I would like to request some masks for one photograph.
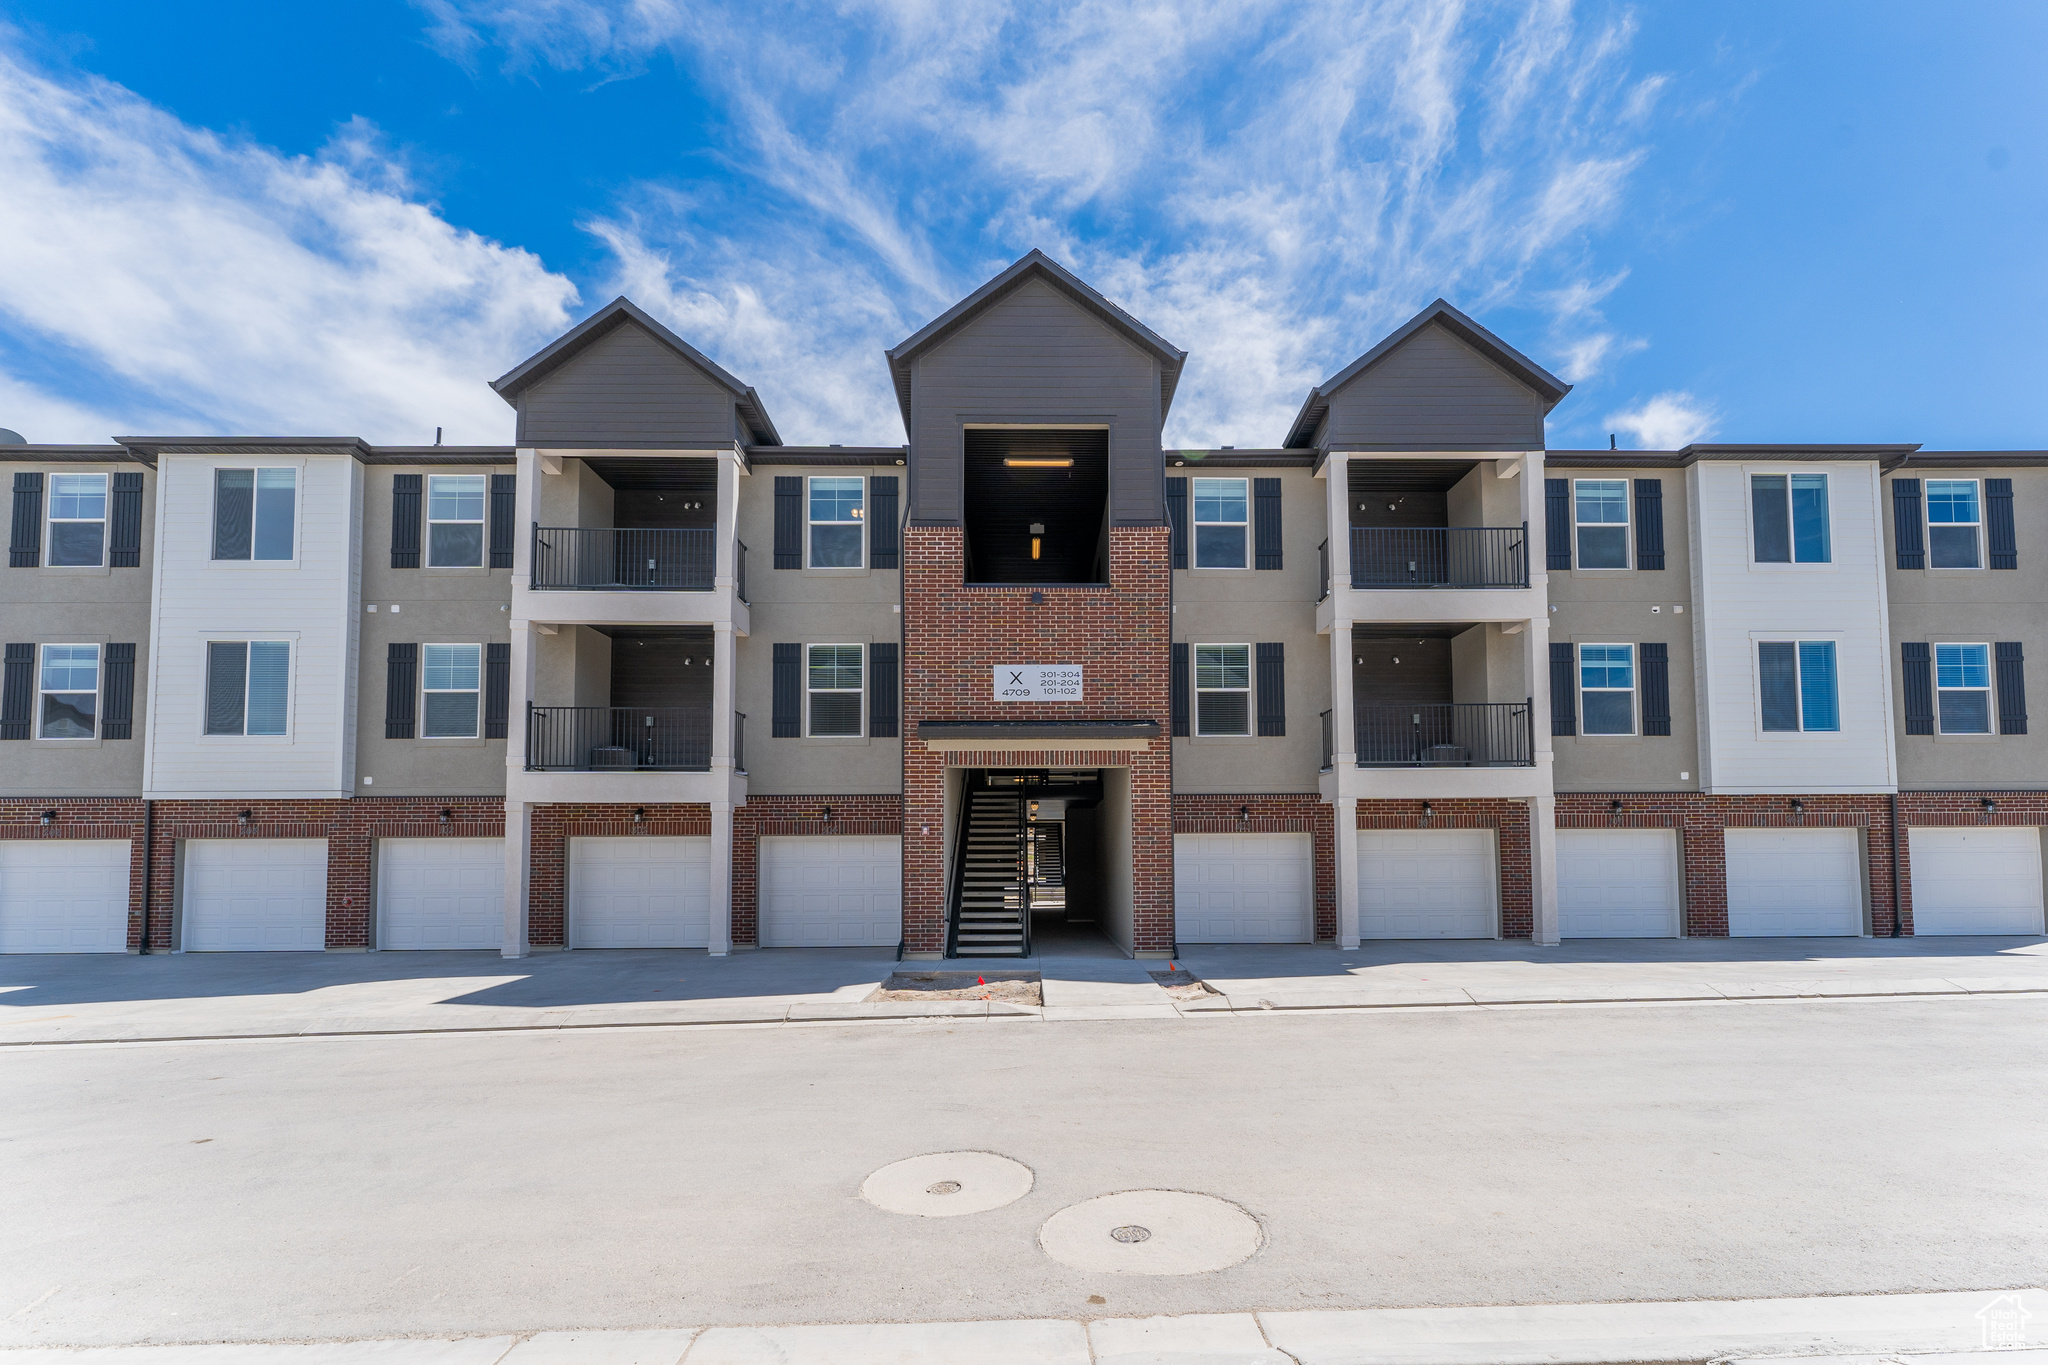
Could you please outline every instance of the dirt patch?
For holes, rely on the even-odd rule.
[[[1221,995],[1206,983],[1184,969],[1176,969],[1171,971],[1153,971],[1148,973],[1173,999],[1187,1001]]]
[[[926,1002],[938,1000],[989,1000],[1015,1004],[1042,1005],[1042,988],[1038,973],[1000,972],[929,971],[931,972],[896,972],[866,999],[871,1002]]]

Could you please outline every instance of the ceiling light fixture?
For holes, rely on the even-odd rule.
[[[1030,458],[1006,457],[1003,462],[1007,468],[1071,468],[1074,463],[1073,458]]]

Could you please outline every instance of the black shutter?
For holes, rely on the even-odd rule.
[[[1284,661],[1284,645],[1280,643],[1260,643],[1255,646],[1257,672],[1258,732],[1261,737],[1286,735]]]
[[[489,567],[493,569],[510,569],[514,563],[513,519],[515,512],[516,475],[492,474],[489,484]]]
[[[399,474],[394,476],[392,492],[391,568],[418,568],[420,564],[422,501],[422,474]]]
[[[1571,565],[1570,482],[1565,479],[1547,479],[1545,485],[1547,570],[1570,570]]]
[[[799,737],[801,733],[801,644],[776,642],[773,647],[772,711],[771,737]]]
[[[1920,570],[1925,568],[1921,480],[1895,477],[1892,481],[1896,563],[1899,570]]]
[[[1170,655],[1170,729],[1173,736],[1184,737],[1190,734],[1190,646],[1185,643],[1172,643]]]
[[[871,737],[896,737],[899,732],[899,646],[893,642],[870,644],[869,649],[869,732]]]
[[[1550,657],[1551,729],[1552,736],[1572,736],[1576,734],[1575,649],[1571,643],[1553,643],[1549,645]]]
[[[1905,730],[1908,735],[1932,735],[1934,731],[1934,709],[1929,645],[1923,642],[1906,642],[1901,644],[1902,672],[1905,709]]]
[[[135,645],[131,643],[113,643],[106,646],[102,704],[101,737],[107,740],[126,740],[132,738],[135,661]]]
[[[2017,570],[2017,561],[2012,482],[2010,478],[1987,478],[1985,482],[1990,568],[1994,570]]]
[[[1165,481],[1167,511],[1170,529],[1170,541],[1173,569],[1186,569],[1188,565],[1187,522],[1188,512],[1188,480],[1184,477],[1169,477]]]
[[[14,475],[10,567],[35,567],[39,566],[42,517],[43,474],[39,472],[18,472]]]
[[[35,648],[34,643],[7,643],[4,652],[4,683],[0,683],[0,740],[25,740],[30,739],[33,690],[33,671]]]
[[[1994,645],[1995,654],[2000,734],[2023,735],[2028,733],[2025,696],[2023,652],[2021,642],[1999,642]]]
[[[897,476],[874,476],[869,479],[869,509],[870,567],[876,569],[896,569],[900,567],[899,498],[899,481]]]
[[[1662,505],[1662,481],[1659,477],[1633,480],[1636,523],[1636,569],[1641,570],[1665,570],[1664,527]]]
[[[143,475],[138,472],[122,472],[113,474],[111,481],[109,556],[110,567],[140,567],[140,551]]]
[[[1667,644],[1647,641],[1639,645],[1642,694],[1641,698],[1642,728],[1645,736],[1670,736],[1671,728]]]
[[[384,737],[388,739],[410,739],[415,738],[417,645],[412,643],[390,643],[387,655],[387,687]]]
[[[1255,567],[1259,570],[1279,570],[1283,568],[1282,533],[1282,483],[1278,478],[1253,479],[1254,497]]]
[[[509,721],[509,692],[511,647],[509,643],[490,643],[485,646],[484,738],[489,739],[503,739],[508,737]]]
[[[803,531],[803,479],[799,476],[776,476],[774,484],[774,535],[773,568],[777,570],[797,570],[803,567],[802,543]]]

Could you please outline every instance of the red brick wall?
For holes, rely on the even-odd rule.
[[[1524,801],[1504,799],[1431,799],[1426,803],[1419,800],[1359,800],[1356,823],[1358,830],[1487,828],[1496,831],[1501,937],[1525,940],[1533,936],[1533,905],[1531,872],[1529,807]],[[1426,819],[1421,808],[1427,803],[1432,810]]]
[[[902,799],[896,795],[751,796],[746,804],[735,809],[732,884],[732,942],[737,946],[758,945],[759,839],[764,836],[803,835],[893,835],[901,833]]]
[[[1172,944],[1172,828],[1168,688],[1171,588],[1168,530],[1159,528],[1111,528],[1108,587],[1045,586],[1034,604],[1032,588],[969,588],[962,585],[963,533],[959,528],[908,527],[904,537],[904,805],[905,849],[905,936],[911,951],[937,951],[944,947],[944,776],[947,766],[1001,768],[1123,766],[1131,770],[1134,935],[1140,951],[1168,951]],[[1156,720],[1163,736],[1144,751],[1082,756],[1054,751],[932,754],[915,737],[921,719],[1086,720]],[[997,704],[992,696],[991,669],[1001,663],[1079,664],[1084,670],[1084,701],[1077,704]]]
[[[538,803],[531,812],[529,848],[528,943],[534,947],[559,947],[564,945],[567,841],[571,837],[687,836],[708,837],[711,833],[710,807],[704,803],[661,803],[638,805],[627,803]],[[645,817],[636,823],[632,817],[637,808]]]
[[[1313,837],[1314,883],[1314,934],[1317,942],[1334,942],[1338,933],[1337,913],[1334,808],[1315,794],[1178,794],[1173,797],[1174,833],[1310,833]]]

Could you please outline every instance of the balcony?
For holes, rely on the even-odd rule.
[[[1527,527],[1355,527],[1350,528],[1351,586],[1356,589],[1402,589],[1435,588],[1470,589],[1525,588],[1529,586],[1528,534]]]
[[[1366,768],[1436,768],[1531,767],[1534,763],[1531,723],[1532,709],[1529,703],[1377,703],[1360,701],[1354,708],[1354,737],[1358,766]]]
[[[526,770],[547,772],[710,771],[712,749],[710,706],[618,707],[529,705],[526,750]]]
[[[531,586],[534,590],[708,592],[714,588],[717,563],[716,532],[713,528],[599,528],[543,527],[533,527]]]

